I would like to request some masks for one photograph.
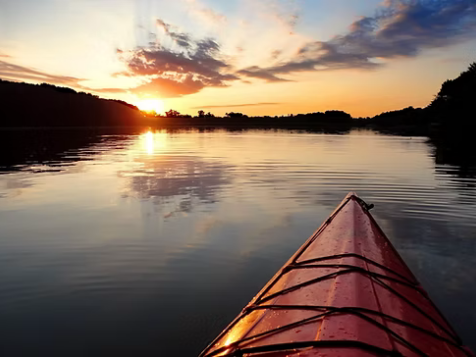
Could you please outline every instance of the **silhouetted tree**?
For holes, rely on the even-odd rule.
[[[471,119],[476,116],[476,61],[469,66],[467,70],[461,73],[460,76],[452,80],[448,80],[444,82],[438,94],[427,108],[430,114],[435,117],[438,123],[448,126],[459,126],[465,124],[471,124],[475,121]]]
[[[224,114],[227,116],[225,117],[232,118],[245,118],[249,117],[247,116],[242,113],[229,112],[229,113]]]
[[[199,110],[198,113],[198,117],[201,118],[205,117],[205,112],[203,110]]]
[[[430,136],[434,142],[439,143],[438,145],[451,148],[451,152],[458,153],[454,157],[458,155],[464,156],[470,155],[474,156],[475,148],[471,146],[474,141],[473,137],[476,130],[476,62],[469,65],[468,69],[460,74],[457,78],[445,81],[442,86],[437,96],[425,110],[431,120],[431,131]],[[439,153],[443,152],[440,148]]]
[[[435,99],[430,105],[429,107],[440,107],[437,109],[456,109],[456,106],[470,107],[475,108],[474,104],[476,100],[476,61],[469,66],[467,71],[462,72],[458,78],[452,80],[448,80],[444,82],[438,94]]]
[[[166,115],[166,117],[171,118],[176,118],[181,116],[180,112],[179,112],[175,110],[172,109],[170,110],[165,113]]]
[[[138,107],[121,100],[113,99],[109,99],[109,101],[118,103],[122,105],[126,106],[130,108],[138,111],[139,110]]]
[[[335,110],[325,111],[325,115],[330,117],[337,118],[345,120],[351,120],[352,118],[352,116],[350,114],[343,111]]]

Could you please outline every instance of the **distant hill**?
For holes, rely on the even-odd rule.
[[[70,88],[60,87],[48,84],[42,84],[38,85],[5,81],[0,79],[0,127],[37,127],[50,126],[61,127],[84,126],[122,126],[139,124],[144,118],[143,114],[134,106],[122,101],[102,99],[89,93],[77,92]]]

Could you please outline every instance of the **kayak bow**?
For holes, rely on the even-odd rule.
[[[353,356],[472,356],[471,352],[463,346],[461,340],[430,299],[369,212],[370,207],[354,193],[349,193],[335,211],[241,312],[238,316],[202,353],[201,357],[224,356],[299,356],[303,357],[314,356],[342,357]]]

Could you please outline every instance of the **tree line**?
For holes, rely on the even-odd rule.
[[[135,106],[121,100],[103,99],[95,95],[65,87],[44,83],[38,85],[5,81],[0,79],[0,97],[2,101],[0,108],[0,126],[6,127],[39,126],[93,126],[138,125],[154,118],[180,119],[176,123],[184,122],[188,125],[199,123],[215,125],[232,122],[247,124],[258,124],[262,126],[279,127],[286,123],[300,126],[327,125],[367,126],[378,128],[397,129],[408,128],[412,130],[437,130],[455,135],[465,133],[474,129],[476,121],[470,119],[476,115],[476,61],[456,78],[443,83],[440,90],[431,103],[423,109],[410,107],[400,110],[385,112],[363,120],[356,120],[347,112],[336,110],[303,114],[293,114],[277,116],[258,116],[252,117],[240,112],[227,112],[224,117],[217,117],[213,113],[199,110],[196,116],[185,115],[174,109],[167,111],[163,117],[153,113],[143,113]],[[197,119],[194,123],[190,119]]]

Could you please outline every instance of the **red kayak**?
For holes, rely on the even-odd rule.
[[[201,356],[252,356],[269,357],[300,356],[339,357],[356,356],[473,356],[469,350],[462,346],[461,340],[430,299],[368,211],[371,207],[351,192],[323,224],[254,298],[231,324],[202,352]]]

